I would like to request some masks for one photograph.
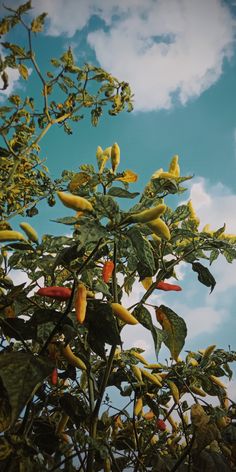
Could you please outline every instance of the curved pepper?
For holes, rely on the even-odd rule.
[[[91,203],[86,199],[82,197],[60,191],[58,191],[57,194],[61,201],[64,205],[65,206],[76,211],[81,211],[79,210],[86,211],[93,211],[93,207]]]
[[[114,173],[115,173],[120,162],[120,149],[118,144],[116,143],[115,142],[112,146],[111,151],[111,159],[112,169]]]
[[[20,223],[20,226],[26,234],[29,240],[33,242],[38,243],[38,235],[37,233],[31,225],[25,222],[21,222],[23,223]]]
[[[68,343],[66,346],[67,347],[62,347],[61,351],[63,356],[64,356],[71,365],[78,368],[82,370],[86,370],[86,366],[84,362],[78,357],[73,353]]]
[[[194,385],[190,385],[189,387],[192,392],[202,397],[206,397],[207,395],[202,389]]]
[[[175,383],[173,381],[167,380],[166,382],[168,385],[170,389],[172,395],[175,402],[176,403],[178,404],[179,403],[180,395],[179,390]]]
[[[181,176],[180,175],[180,168],[178,162],[179,157],[178,155],[174,155],[170,163],[168,172],[172,174],[177,177]]]
[[[139,367],[135,365],[132,365],[130,366],[133,373],[136,379],[141,383],[142,383],[142,375],[141,371]]]
[[[131,221],[135,223],[146,223],[156,219],[157,218],[163,214],[166,210],[166,205],[164,204],[160,204],[152,208],[142,211],[139,213],[135,213],[131,215]]]
[[[149,365],[145,358],[138,352],[137,352],[133,350],[131,350],[131,354],[139,360],[142,364],[147,366]]]
[[[144,369],[140,369],[143,376],[147,378],[150,382],[158,386],[158,387],[162,387],[162,386],[161,382],[157,379],[157,377],[152,374],[148,372]]]
[[[152,230],[152,232],[163,239],[168,241],[171,237],[169,229],[165,222],[159,218],[157,218],[147,223],[148,227]]]
[[[87,290],[84,284],[80,283],[78,285],[75,301],[75,306],[76,318],[79,323],[83,324],[85,319],[86,314],[87,302]]]
[[[134,325],[138,323],[138,320],[125,308],[120,304],[118,303],[111,303],[112,309],[115,315],[119,318],[124,322],[131,325]]]
[[[15,241],[27,241],[23,234],[19,232],[11,230],[0,230],[0,242]]]
[[[40,288],[36,294],[40,296],[44,296],[55,299],[60,301],[64,301],[68,300],[71,296],[72,291],[71,289],[67,287],[56,286],[52,286],[50,287],[44,287]]]
[[[167,291],[180,291],[183,289],[179,286],[174,284],[170,284],[163,281],[161,281],[157,283],[156,288],[160,290]]]
[[[114,265],[113,261],[109,260],[111,261],[106,261],[103,266],[102,275],[103,281],[106,283],[108,283],[112,275],[114,269]]]
[[[134,412],[135,416],[139,416],[142,411],[143,407],[143,402],[142,397],[139,397],[136,401],[134,409]]]
[[[56,367],[53,370],[52,374],[51,375],[51,381],[52,385],[57,385],[58,379],[58,371]]]

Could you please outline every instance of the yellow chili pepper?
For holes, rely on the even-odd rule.
[[[139,360],[142,364],[147,366],[149,365],[145,358],[138,352],[137,352],[133,350],[131,350],[131,354]]]
[[[76,211],[82,210],[83,211],[93,211],[93,209],[92,205],[87,199],[71,194],[60,191],[58,191],[57,194],[61,201],[64,205],[65,206],[72,209]]]
[[[0,233],[0,242],[15,241],[27,241],[23,234],[19,232],[11,230],[1,230]]]
[[[178,155],[174,155],[170,163],[168,172],[175,175],[177,177],[181,176],[180,175],[180,168],[178,163],[179,157]]]
[[[142,383],[142,375],[141,371],[139,367],[135,365],[132,365],[130,366],[133,373],[137,380],[141,383]]]
[[[119,318],[124,322],[131,325],[134,325],[138,323],[138,320],[125,308],[120,304],[118,303],[111,303],[112,309],[115,315]]]
[[[168,385],[172,394],[174,400],[178,405],[180,397],[179,390],[175,383],[173,381],[169,380],[166,381],[166,382]]]
[[[31,225],[25,222],[21,222],[23,223],[20,223],[20,226],[26,234],[28,238],[30,241],[38,243],[38,235],[37,233]]]
[[[189,387],[192,392],[202,397],[205,397],[206,395],[206,393],[200,388],[194,385],[190,385],[190,387]]]
[[[154,220],[160,216],[165,213],[166,209],[166,205],[164,204],[160,204],[152,208],[142,211],[139,213],[132,214],[131,217],[132,222],[136,223],[146,223],[151,221]]]
[[[143,405],[143,401],[141,396],[140,398],[138,398],[135,404],[134,410],[134,414],[137,416],[139,416],[142,411]]]
[[[72,366],[76,367],[82,370],[86,370],[86,366],[82,360],[73,353],[68,343],[67,346],[62,348],[61,350],[62,354]]]
[[[168,415],[166,419],[167,419],[167,420],[170,424],[172,426],[172,430],[175,431],[177,430],[177,423],[176,423],[171,415]]]
[[[226,385],[222,382],[221,382],[219,378],[214,376],[215,375],[210,375],[209,377],[213,383],[225,389],[226,389]]]
[[[174,180],[178,178],[178,176],[172,173],[168,172],[161,172],[158,177],[164,179],[170,179]]]
[[[120,149],[118,144],[116,143],[115,142],[112,146],[111,151],[111,159],[112,169],[114,173],[115,173],[117,169],[120,162]]]
[[[152,383],[158,386],[158,387],[162,387],[162,385],[160,381],[152,374],[144,369],[140,369],[143,376],[144,376]]]
[[[156,219],[147,223],[148,227],[152,230],[152,232],[163,239],[168,241],[171,237],[169,229],[165,222],[159,218]]]
[[[191,200],[190,200],[187,205],[190,213],[190,220],[191,220],[196,224],[194,225],[199,226],[200,222],[199,218],[198,218],[196,213],[193,207],[192,202]]]
[[[158,369],[163,368],[163,365],[162,365],[158,363],[154,363],[152,364],[148,364],[146,367],[146,368],[154,370],[154,369]]]

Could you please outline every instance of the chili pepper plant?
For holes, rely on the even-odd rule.
[[[140,194],[134,187],[139,175],[127,168],[119,144],[108,142],[105,150],[99,146],[91,158],[95,164],[81,164],[79,171],[65,170],[59,178],[52,180],[40,156],[40,142],[52,127],[60,126],[69,136],[82,118],[81,109],[90,109],[93,126],[97,124],[104,107],[108,105],[110,116],[132,108],[132,95],[128,84],[117,79],[101,68],[89,65],[78,66],[70,49],[58,59],[51,59],[51,70],[41,71],[33,45],[33,35],[42,31],[46,13],[29,21],[30,1],[15,9],[7,8],[7,13],[0,23],[0,32],[4,36],[0,70],[3,87],[7,90],[9,69],[17,69],[24,81],[29,80],[29,65],[41,85],[41,110],[39,98],[11,94],[0,108],[2,146],[0,150],[1,190],[0,238],[1,252],[0,287],[0,465],[1,471],[126,471],[228,471],[236,469],[236,405],[229,396],[223,378],[232,378],[230,363],[236,360],[235,350],[212,345],[197,351],[185,351],[188,326],[180,313],[175,312],[171,302],[165,305],[157,301],[161,291],[175,291],[174,297],[184,296],[184,288],[177,278],[177,268],[183,261],[191,270],[192,284],[199,282],[212,292],[217,282],[212,272],[213,263],[221,255],[230,263],[236,258],[236,236],[228,233],[224,225],[213,230],[202,226],[191,202],[176,205],[173,196],[183,198],[185,182],[193,177],[181,174],[178,156],[170,157],[169,168],[156,170]],[[61,228],[61,235],[37,234],[34,228],[39,202],[44,199],[52,208],[57,200],[64,216],[56,219],[51,208],[51,217]],[[153,358],[134,344],[124,348],[125,331],[128,324],[132,330],[147,330],[153,342]],[[13,28],[23,28],[29,41],[24,45],[10,42]],[[13,281],[15,270],[27,276],[27,282],[18,284]],[[138,301],[131,302],[134,289],[139,283],[142,293]],[[170,359],[162,360],[162,346],[168,349]]]

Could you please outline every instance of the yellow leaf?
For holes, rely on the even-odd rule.
[[[71,193],[77,192],[76,191],[77,189],[88,182],[90,178],[90,177],[87,173],[83,172],[79,172],[74,175],[69,185],[69,189]]]
[[[138,177],[138,175],[131,170],[126,170],[123,172],[123,176],[121,177],[116,178],[115,180],[117,180],[128,183],[132,183],[137,181]]]
[[[18,69],[21,76],[24,80],[27,80],[28,78],[28,71],[27,67],[23,64],[21,64],[23,63],[19,64]]]

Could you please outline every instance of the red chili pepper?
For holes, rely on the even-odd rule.
[[[46,296],[50,298],[53,298],[57,300],[62,301],[68,300],[71,296],[72,291],[71,289],[67,287],[56,286],[52,286],[50,287],[46,287],[40,288],[36,294],[40,296]]]
[[[156,288],[160,290],[167,291],[180,291],[183,289],[180,286],[172,284],[167,283],[163,281],[161,281],[157,283]]]
[[[58,371],[56,367],[53,370],[52,374],[51,375],[51,381],[52,385],[57,385],[58,379]]]
[[[114,269],[114,265],[113,261],[106,261],[104,264],[102,273],[103,281],[106,283],[108,283],[112,275]]]
[[[158,419],[156,423],[157,430],[158,429],[161,431],[165,431],[167,427],[165,423],[162,419]]]

